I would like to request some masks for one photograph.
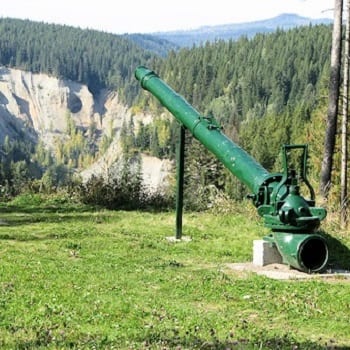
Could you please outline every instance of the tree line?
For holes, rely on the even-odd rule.
[[[37,73],[46,73],[59,78],[68,79],[87,85],[92,93],[97,94],[102,88],[118,89],[121,97],[125,103],[131,104],[136,95],[138,90],[133,78],[133,68],[142,63],[149,62],[155,55],[142,49],[132,41],[121,35],[116,35],[88,29],[84,30],[64,25],[49,24],[27,20],[0,18],[0,64]]]

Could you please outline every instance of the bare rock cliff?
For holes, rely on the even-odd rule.
[[[86,129],[94,122],[97,128],[103,130],[103,120],[109,117],[111,113],[115,113],[118,108],[112,108],[119,103],[117,94],[109,94],[102,92],[100,98],[103,101],[95,101],[92,95],[86,86],[72,81],[62,80],[43,74],[34,74],[14,69],[10,69],[2,67],[0,70],[0,101],[1,115],[6,114],[14,119],[18,124],[27,129],[24,131],[35,133],[41,137],[46,137],[49,135],[65,134],[66,130],[67,115],[71,115],[75,123],[78,128]],[[123,114],[114,116],[116,120],[124,117],[127,108],[123,107],[118,109]],[[2,125],[2,129],[6,129],[6,125]],[[0,134],[0,141],[4,135]]]
[[[97,175],[102,174],[120,155],[118,144],[119,131],[124,121],[131,117],[130,109],[119,101],[118,93],[104,90],[96,97],[92,95],[86,86],[69,80],[62,80],[43,74],[36,74],[15,69],[0,67],[0,144],[7,135],[11,138],[29,139],[36,142],[41,139],[49,149],[53,144],[53,140],[57,137],[65,137],[67,128],[67,116],[73,119],[75,126],[81,130],[87,131],[91,125],[102,135],[109,132],[112,126],[117,138],[112,142],[111,147],[102,158],[97,161],[90,169],[86,169],[82,175],[86,179],[93,174]],[[170,169],[170,163],[166,161],[156,160],[143,156],[143,175],[145,183],[154,187],[162,184]],[[152,117],[141,114],[133,117],[135,121],[142,119],[145,124],[150,121]],[[155,169],[159,169],[158,173]]]

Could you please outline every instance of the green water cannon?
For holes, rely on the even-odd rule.
[[[141,66],[135,70],[135,76],[143,88],[153,94],[166,109],[200,142],[220,160],[227,169],[249,188],[252,193],[248,196],[253,202],[259,214],[264,220],[265,225],[271,229],[271,234],[263,238],[267,241],[276,246],[283,259],[283,262],[299,270],[309,272],[318,272],[324,269],[328,261],[328,249],[326,241],[320,234],[316,233],[321,221],[326,217],[326,209],[315,206],[315,193],[306,177],[307,167],[307,145],[283,145],[282,150],[282,159],[283,173],[270,173],[244,150],[225,135],[214,117],[204,117],[181,96],[159,78],[157,74],[145,67]],[[305,199],[301,193],[301,187],[307,190],[309,198]],[[299,157],[295,157],[296,150]]]

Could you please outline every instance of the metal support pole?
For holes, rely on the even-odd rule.
[[[180,136],[179,143],[177,149],[177,182],[176,205],[176,234],[175,239],[182,239],[182,225],[183,203],[184,167],[184,162],[185,140],[185,127],[181,124],[180,131]]]

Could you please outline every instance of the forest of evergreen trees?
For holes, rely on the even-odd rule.
[[[235,41],[226,42],[222,41],[196,48],[182,50],[176,53],[172,51],[165,60],[160,62],[154,69],[164,80],[183,96],[204,115],[212,114],[223,126],[228,136],[239,142],[270,170],[273,165],[270,158],[275,157],[276,145],[279,141],[291,142],[304,131],[300,124],[309,121],[312,113],[320,104],[320,98],[326,93],[330,60],[331,30],[329,26],[299,27],[286,32],[281,31],[271,34],[260,34],[249,40],[245,38]],[[155,103],[153,97],[144,93],[139,97],[143,100],[137,102],[143,105],[152,107]],[[275,139],[269,136],[273,132],[286,133],[286,140]],[[263,139],[270,141],[268,147],[263,148]],[[160,113],[163,109],[156,105],[154,109]],[[254,135],[249,135],[250,128]],[[262,142],[257,142],[260,136]]]
[[[137,93],[136,84],[133,79],[133,68],[138,65],[151,60],[154,54],[140,48],[132,41],[127,39],[123,36],[110,34],[93,30],[85,30],[63,25],[48,24],[24,20],[4,18],[0,18],[0,64],[10,67],[14,67],[36,73],[42,72],[61,78],[73,80],[87,85],[92,93],[96,93],[103,88],[117,89],[126,103],[130,104]]]
[[[148,125],[131,123],[123,126],[122,139],[126,153],[145,152],[158,157],[174,158],[179,125],[150,94],[141,91],[134,77],[134,70],[140,64],[148,66],[185,98],[204,115],[213,115],[223,125],[225,134],[241,145],[269,170],[278,168],[277,158],[282,143],[311,142],[313,164],[310,169],[315,181],[320,161],[314,155],[322,149],[323,140],[322,127],[322,111],[325,107],[329,72],[331,40],[331,26],[321,25],[301,27],[286,31],[279,30],[271,34],[260,34],[251,39],[243,37],[236,41],[219,41],[177,51],[169,51],[165,58],[146,51],[124,37],[91,30],[85,30],[64,26],[9,19],[0,19],[0,64],[36,72],[41,72],[87,84],[92,92],[97,93],[101,88],[117,89],[126,103],[136,112],[146,108],[154,115],[154,122]],[[201,196],[207,197],[212,185],[225,191],[234,198],[242,198],[242,186],[192,138],[187,137],[187,183],[191,190],[188,196],[197,199]],[[72,165],[65,157],[64,166]]]

